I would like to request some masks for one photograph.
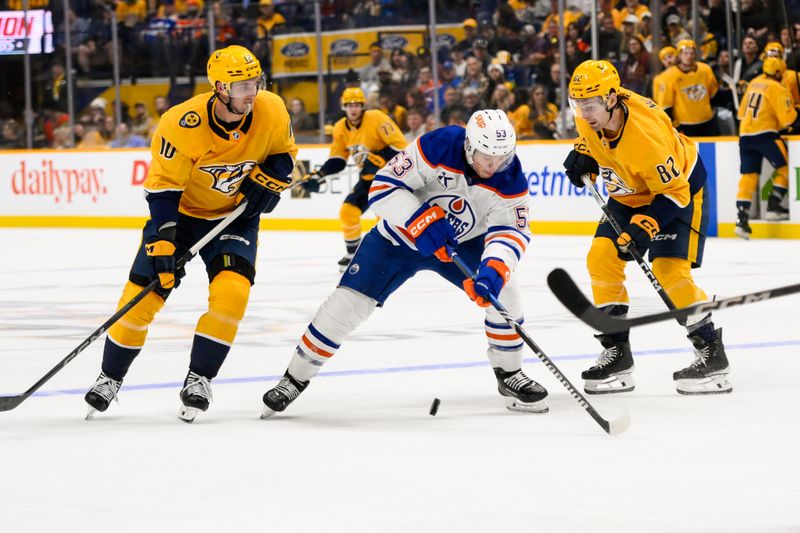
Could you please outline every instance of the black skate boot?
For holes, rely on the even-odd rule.
[[[585,381],[584,389],[587,394],[602,394],[626,392],[634,390],[635,384],[632,375],[634,364],[629,341],[616,341],[609,335],[595,335],[604,348],[594,365],[587,370],[582,372],[581,376]]]
[[[511,411],[533,413],[547,413],[549,408],[545,401],[548,394],[545,388],[524,374],[523,370],[513,371],[505,371],[500,368],[493,368],[498,384],[498,391],[504,397],[507,409]]]
[[[109,406],[112,400],[117,401],[117,394],[122,384],[121,380],[117,381],[109,377],[102,371],[95,383],[86,394],[84,399],[90,406],[85,419],[90,419],[95,412],[105,412]]]
[[[748,209],[739,206],[737,214],[738,219],[735,228],[735,233],[737,236],[746,240],[749,240],[752,234],[752,230],[749,224],[749,209]]]
[[[277,385],[264,394],[262,400],[265,406],[260,419],[266,419],[271,417],[278,412],[282,412],[306,389],[310,382],[309,381],[301,382],[292,377],[287,370]]]
[[[355,254],[349,254],[349,253],[344,256],[338,261],[339,271],[342,273],[346,271],[351,262],[354,255]]]
[[[789,210],[782,206],[783,195],[778,195],[774,194],[769,195],[765,219],[769,221],[774,221],[789,220]]]
[[[207,410],[213,397],[210,386],[210,380],[191,371],[190,370],[184,382],[184,386],[180,393],[180,397],[182,404],[179,414],[180,419],[188,423],[193,422],[199,412]]]
[[[732,385],[728,382],[729,366],[721,336],[721,328],[715,330],[715,339],[710,342],[693,333],[688,336],[695,348],[695,360],[690,366],[684,369],[674,372],[673,378],[676,382],[676,388],[678,393],[689,395],[731,393]]]

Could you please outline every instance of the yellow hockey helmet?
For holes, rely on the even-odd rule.
[[[359,103],[365,106],[366,104],[366,99],[364,93],[361,88],[355,87],[351,87],[345,89],[342,95],[341,100],[341,106],[343,107],[350,103]]]
[[[616,69],[610,62],[603,60],[587,60],[580,64],[573,72],[572,77],[569,83],[569,97],[572,99],[586,99],[596,97],[601,97],[604,103],[612,90],[619,94],[621,83],[620,78]]]
[[[764,59],[762,69],[764,73],[770,76],[778,76],[782,78],[783,75],[787,69],[787,66],[785,62],[782,58],[769,56]]]
[[[229,92],[232,84],[236,82],[261,78],[262,74],[260,63],[253,53],[243,46],[232,45],[212,53],[207,64],[207,78],[216,92],[216,82],[222,82],[224,92]]]
[[[778,42],[768,42],[764,48],[764,53],[765,57],[773,57],[782,58],[784,54],[784,48],[782,44]]]
[[[667,55],[677,55],[677,51],[674,47],[670,46],[664,46],[659,50],[658,54],[659,60],[663,61]]]
[[[687,48],[696,51],[697,49],[695,41],[688,39],[684,39],[679,41],[677,45],[677,50],[679,54],[683,49]]]

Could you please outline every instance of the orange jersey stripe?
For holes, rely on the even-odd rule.
[[[520,339],[519,335],[515,333],[514,334],[502,335],[491,333],[487,331],[485,335],[489,338],[497,340],[503,340],[507,341],[516,340]]]
[[[496,234],[486,239],[486,243],[487,243],[497,238],[501,237],[510,239],[517,243],[522,249],[524,252],[526,249],[526,243],[521,239],[515,235],[508,233],[502,234]]]
[[[308,339],[306,335],[303,335],[302,342],[313,352],[323,357],[329,358],[332,357],[333,353],[325,351],[321,349],[315,345]]]

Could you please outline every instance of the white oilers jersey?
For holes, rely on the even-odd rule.
[[[531,239],[528,221],[528,185],[519,161],[516,157],[510,167],[488,179],[480,179],[467,164],[464,155],[465,129],[458,126],[448,126],[423,135],[393,158],[376,175],[369,193],[370,208],[381,218],[377,231],[395,245],[416,249],[413,238],[406,229],[407,222],[423,202],[442,207],[460,242],[480,237],[485,239],[484,259],[490,257],[499,258],[513,270],[524,253]]]

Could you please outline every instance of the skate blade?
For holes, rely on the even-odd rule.
[[[98,411],[94,408],[90,406],[85,417],[85,420],[91,420],[93,417]]]
[[[631,373],[621,373],[610,376],[604,380],[585,380],[584,389],[586,393],[595,395],[621,393],[635,390],[635,383]]]
[[[767,212],[765,216],[765,220],[770,221],[784,221],[789,219],[789,214],[777,213],[771,212]]]
[[[266,406],[264,406],[263,410],[260,416],[260,420],[265,420],[270,418],[274,416],[277,412],[273,410]]]
[[[200,409],[195,408],[186,406],[182,406],[179,412],[179,418],[183,421],[187,423],[192,423],[195,419],[200,411]]]
[[[506,407],[509,411],[523,413],[528,413],[543,414],[549,412],[549,407],[544,399],[536,402],[525,403],[511,397],[504,397]]]
[[[751,237],[751,233],[746,231],[741,228],[737,226],[734,231],[735,235],[745,240],[749,240]]]
[[[681,379],[676,381],[676,389],[679,394],[686,395],[699,395],[722,394],[732,393],[733,388],[729,381],[726,374],[721,374],[699,379]]]

